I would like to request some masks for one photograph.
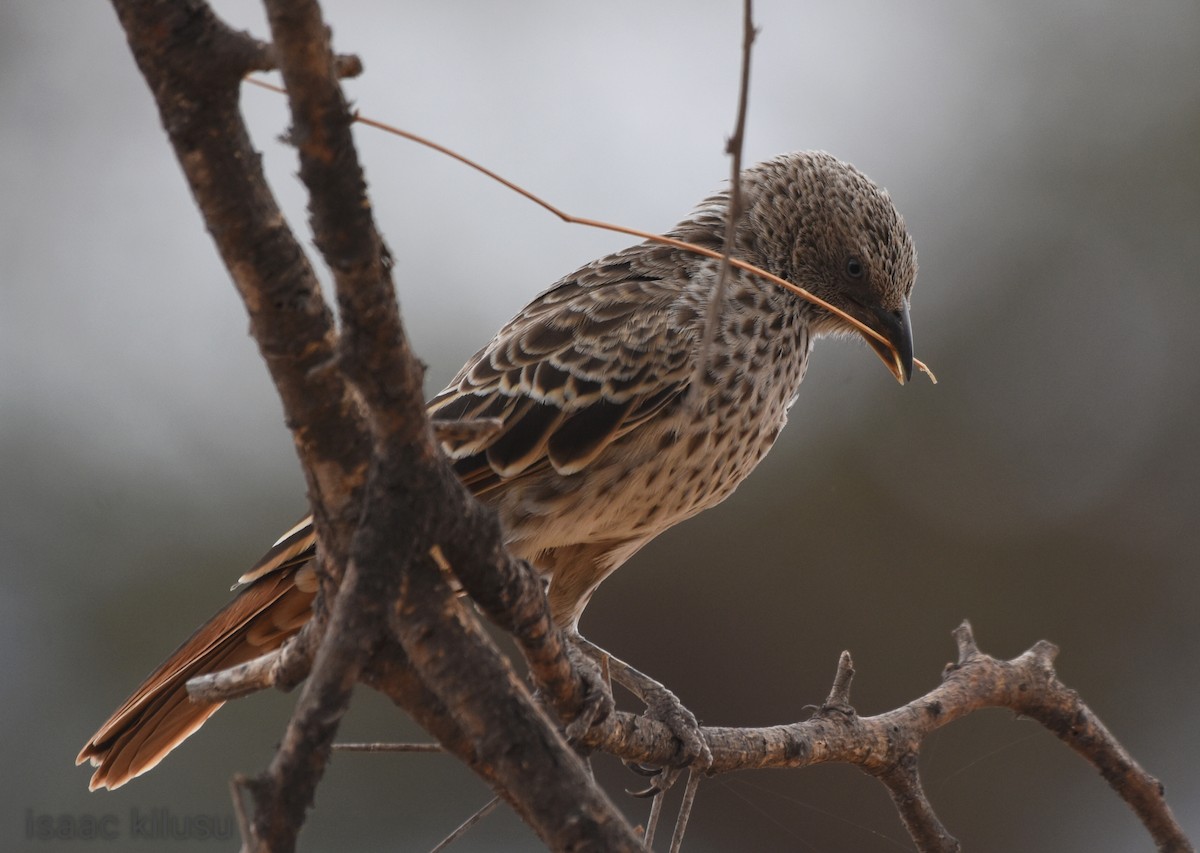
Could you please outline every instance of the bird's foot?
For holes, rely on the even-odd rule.
[[[660,683],[577,635],[574,639],[581,649],[608,669],[611,678],[637,696],[647,706],[644,715],[665,725],[679,744],[676,757],[667,768],[654,768],[638,765],[631,766],[642,775],[652,776],[654,780],[646,791],[632,792],[635,796],[650,797],[668,789],[678,777],[680,769],[687,768],[702,772],[712,764],[712,755],[697,719],[682,703],[674,693]]]
[[[685,707],[675,694],[660,683],[629,667],[627,672],[619,672],[614,666],[613,678],[636,694],[646,705],[645,717],[662,723],[668,728],[679,745],[675,760],[667,767],[656,769],[639,765],[639,772],[653,777],[646,790],[629,792],[635,797],[652,797],[669,790],[685,767],[701,773],[712,764],[712,754],[697,720],[693,713]]]
[[[637,677],[636,689],[620,677],[616,680],[635,692],[646,705],[645,716],[665,724],[680,745],[679,759],[672,764],[679,768],[697,765],[704,769],[712,763],[712,756],[698,721],[692,712],[684,706],[675,694],[664,686],[634,669],[629,675]]]

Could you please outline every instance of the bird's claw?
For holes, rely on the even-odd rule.
[[[653,777],[662,773],[663,768],[658,766],[648,765],[639,762],[629,761],[623,761],[626,768],[638,775],[646,777]]]
[[[626,789],[626,794],[635,798],[646,799],[655,797],[668,791],[682,773],[682,768],[659,768],[656,774],[643,774],[657,776],[644,790],[634,790]]]

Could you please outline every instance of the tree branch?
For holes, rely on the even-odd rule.
[[[201,0],[113,0],[134,56],[155,97],[162,120],[190,188],[223,261],[248,308],[252,332],[280,394],[286,419],[304,467],[311,505],[322,510],[317,520],[326,558],[344,553],[348,539],[347,524],[334,529],[324,508],[338,518],[350,510],[365,479],[368,455],[367,432],[345,377],[335,368],[336,331],[313,268],[290,230],[266,182],[259,157],[250,140],[239,111],[239,85],[244,74],[275,64],[264,44],[223,24]]]
[[[859,717],[849,705],[850,659],[844,652],[830,698],[810,720],[766,728],[707,727],[702,730],[714,756],[709,774],[764,768],[796,768],[827,763],[851,763],[886,784],[920,850],[939,851],[957,849],[957,844],[942,827],[922,791],[915,767],[921,743],[933,732],[970,713],[989,707],[1005,708],[1038,721],[1099,769],[1114,791],[1130,805],[1163,852],[1180,853],[1194,850],[1165,800],[1162,785],[1140,767],[1074,691],[1059,682],[1052,663],[1058,649],[1042,640],[1018,657],[1004,662],[978,651],[969,624],[964,622],[954,633],[959,646],[959,662],[946,668],[941,685],[896,710],[870,717]],[[619,713],[613,720],[595,727],[584,741],[587,746],[613,753],[627,761],[660,766],[670,763],[674,749],[664,725]]]
[[[609,802],[447,581],[450,571],[489,618],[513,633],[553,707],[565,723],[586,712],[596,698],[551,621],[540,577],[506,553],[496,517],[467,496],[436,448],[421,398],[422,371],[406,340],[390,277],[391,259],[375,226],[350,132],[352,118],[336,81],[349,64],[334,57],[318,8],[312,0],[267,0],[274,43],[270,46],[225,26],[201,0],[112,0],[198,205],[251,317],[251,329],[277,387],[305,474],[320,546],[321,593],[312,625],[278,653],[195,683],[207,698],[227,698],[269,685],[288,687],[308,675],[287,733],[267,773],[241,784],[255,796],[255,814],[244,822],[248,849],[291,851],[356,680],[391,696],[444,746],[494,787],[553,849],[635,850],[642,843]],[[708,774],[763,767],[798,767],[835,761],[855,764],[887,785],[913,838],[922,850],[957,850],[923,793],[915,762],[921,744],[931,732],[981,707],[1006,707],[1037,720],[1092,762],[1136,812],[1164,852],[1192,850],[1164,800],[1160,784],[1141,769],[1090,710],[1053,672],[1054,646],[1041,642],[1011,662],[981,654],[965,624],[956,633],[961,653],[938,687],[895,711],[863,719],[848,702],[853,666],[844,654],[829,698],[810,720],[772,728],[704,728],[714,758]],[[278,65],[287,83],[302,177],[309,190],[311,222],[317,245],[333,273],[342,328],[339,334],[308,260],[270,193],[238,109],[239,81],[248,72]],[[602,749],[629,761],[669,767],[680,747],[665,725],[615,711],[579,733],[581,747]],[[488,424],[439,425],[439,435],[488,429]],[[747,80],[744,66],[738,127],[729,146],[742,136]],[[754,33],[746,2],[744,65]]]
[[[702,730],[715,758],[707,774],[767,768],[797,768],[826,763],[853,763],[886,785],[911,836],[921,851],[954,851],[959,845],[939,821],[921,786],[916,759],[923,741],[935,731],[975,711],[993,707],[1006,708],[1039,722],[1097,767],[1112,789],[1132,807],[1162,851],[1181,853],[1194,850],[1166,804],[1161,784],[1139,767],[1080,697],[1059,681],[1052,665],[1058,649],[1043,640],[1009,662],[979,652],[968,623],[954,631],[960,659],[945,668],[942,685],[899,708],[876,716],[859,717],[850,704],[850,688],[854,672],[850,655],[843,651],[829,697],[809,720],[778,726],[759,728],[706,727]],[[583,739],[583,746],[608,752],[630,763],[669,766],[677,757],[678,744],[665,725],[636,715],[620,712],[592,728]]]
[[[150,84],[190,185],[252,317],[252,330],[271,368],[310,483],[309,492],[325,567],[321,593],[333,607],[283,744],[265,775],[245,783],[257,803],[248,846],[263,850],[292,850],[354,682],[361,677],[382,687],[505,796],[551,847],[637,849],[642,845],[554,729],[478,629],[427,633],[413,627],[439,624],[452,593],[428,555],[436,545],[453,540],[457,565],[470,579],[469,563],[511,559],[497,546],[482,560],[459,542],[502,542],[494,516],[479,509],[453,477],[432,440],[421,395],[421,368],[407,346],[390,278],[390,258],[372,222],[325,26],[314,2],[267,2],[274,43],[272,50],[222,24],[203,3],[114,0],[138,62]],[[307,261],[271,198],[237,109],[238,82],[245,72],[277,62],[287,83],[293,116],[292,140],[298,148],[316,242],[333,273],[343,330],[339,336]],[[405,663],[379,661],[394,628],[404,642]],[[258,687],[272,680],[260,664],[219,685],[222,690],[253,676]],[[518,766],[508,758],[514,725],[527,743]],[[470,659],[477,667],[468,674],[441,671],[438,662]],[[489,719],[502,725],[465,729],[450,720]],[[516,570],[526,591],[539,583],[522,563]],[[396,600],[403,591],[416,589],[420,600]],[[478,537],[463,519],[488,528]],[[522,597],[545,609],[544,597]],[[470,627],[475,617],[468,614],[457,624]],[[404,620],[389,619],[398,607]]]

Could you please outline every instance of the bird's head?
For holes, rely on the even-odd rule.
[[[743,208],[738,242],[769,264],[768,270],[819,297],[879,334],[886,343],[863,333],[839,315],[814,304],[810,328],[817,335],[860,333],[902,385],[911,378],[913,367],[913,343],[909,317],[909,301],[917,270],[916,251],[903,221],[886,192],[852,166],[822,152],[801,152],[782,155],[754,166],[743,173]]]

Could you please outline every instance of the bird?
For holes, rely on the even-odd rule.
[[[580,616],[600,583],[655,536],[728,498],[771,449],[798,395],[815,339],[859,334],[902,385],[911,378],[914,360],[909,308],[917,267],[915,245],[888,193],[853,166],[819,150],[779,155],[743,170],[730,255],[806,290],[878,334],[878,340],[834,312],[742,268],[730,269],[716,304],[721,261],[674,245],[645,241],[584,265],[531,300],[426,405],[431,420],[496,419],[497,429],[441,442],[465,488],[498,514],[510,554],[528,561],[548,582],[547,598],[555,622],[576,638]],[[190,702],[185,685],[190,678],[231,667],[278,648],[309,620],[318,586],[314,555],[318,546],[310,516],[285,533],[237,582],[238,594],[160,665],[88,741],[76,759],[96,766],[89,788],[116,788],[152,768],[204,723],[222,704]],[[704,200],[665,236],[721,253],[731,206],[730,186]]]

